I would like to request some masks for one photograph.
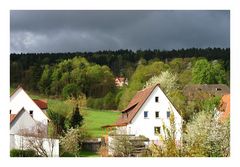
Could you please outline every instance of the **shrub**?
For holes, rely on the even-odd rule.
[[[62,95],[66,100],[68,97],[72,97],[77,98],[79,94],[79,89],[77,85],[73,83],[71,84],[69,84],[64,87],[62,91]]]
[[[103,100],[104,104],[103,108],[106,109],[116,109],[117,108],[117,104],[115,102],[115,95],[111,92],[109,92],[104,98]]]
[[[10,152],[10,156],[13,157],[36,157],[37,156],[35,151],[31,149],[24,150],[16,149],[12,149]]]
[[[68,152],[74,154],[76,156],[77,156],[82,147],[82,143],[85,139],[89,138],[89,134],[87,133],[85,129],[81,128],[75,128],[77,129],[70,128],[72,129],[69,129],[65,135],[66,136],[61,137],[60,140],[60,144],[64,152]]]
[[[98,109],[116,109],[117,107],[117,105],[115,99],[115,95],[111,92],[110,91],[107,95],[102,98],[88,98],[87,103],[87,107]]]

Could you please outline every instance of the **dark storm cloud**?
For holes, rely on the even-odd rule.
[[[63,52],[86,51],[91,51],[111,49],[111,50],[122,49],[173,49],[195,47],[230,47],[230,15],[229,11],[11,11],[10,15],[11,41],[11,52]]]

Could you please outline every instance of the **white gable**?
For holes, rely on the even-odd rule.
[[[43,112],[36,104],[28,95],[21,87],[19,88],[18,88],[10,98],[10,106],[11,114],[17,114],[23,107],[29,114],[31,110],[32,112],[33,110],[33,119],[40,122],[44,123],[46,126],[48,122],[48,118]]]
[[[34,121],[32,117],[30,115],[25,109],[22,109],[17,115],[15,119],[11,122],[10,127],[10,134],[17,134],[22,130],[31,130],[32,128],[36,126],[36,121]]]
[[[182,120],[181,116],[179,114],[175,108],[160,88],[160,87],[156,86],[154,90],[153,90],[151,94],[139,110],[133,119],[130,124],[127,125],[127,129],[128,133],[138,135],[143,135],[147,137],[151,140],[158,140],[159,136],[154,133],[154,127],[160,127],[162,128],[163,124],[167,126],[168,127],[170,126],[170,122],[168,117],[167,119],[167,111],[170,111],[174,113],[175,118],[176,128],[178,132],[176,135],[177,139],[180,139],[181,134]],[[148,111],[148,118],[144,118],[144,111]],[[159,118],[156,118],[155,112],[159,112]],[[155,97],[158,97],[158,102],[155,102]],[[162,133],[162,129],[161,130]]]

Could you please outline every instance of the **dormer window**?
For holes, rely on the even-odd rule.
[[[219,88],[216,88],[216,91],[221,91],[223,89]]]
[[[159,97],[156,96],[155,98],[155,102],[159,102]]]
[[[31,111],[29,112],[31,117],[33,117],[33,110],[29,110]]]

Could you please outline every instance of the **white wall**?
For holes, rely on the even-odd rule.
[[[35,103],[27,94],[22,88],[20,88],[11,96],[10,101],[10,109],[12,114],[17,114],[24,106],[24,109],[28,112],[30,112],[30,110],[33,110],[33,119],[37,121],[41,122],[46,125],[48,124],[48,119],[46,115],[43,112]]]
[[[18,134],[21,130],[26,129],[30,130],[31,129],[35,126],[36,126],[36,123],[30,115],[23,109],[23,111],[20,111],[19,115],[17,115],[17,117],[11,122],[10,127],[10,134]]]
[[[167,111],[173,111],[175,118],[177,132],[176,135],[176,139],[179,140],[181,136],[182,118],[159,87],[156,87],[138,112],[133,119],[131,124],[128,124],[127,127],[128,133],[137,135],[143,135],[151,140],[159,140],[159,135],[155,135],[154,132],[154,127],[162,127],[163,123],[163,121],[165,125],[169,127],[170,123],[169,119],[167,117]],[[148,118],[144,118],[144,111],[148,111]],[[155,118],[155,111],[159,111],[159,118]],[[159,98],[159,102],[155,102],[155,97],[158,96]],[[163,132],[162,128],[160,132]]]
[[[51,156],[55,157],[59,157],[59,140],[57,139],[53,139],[43,138],[44,142],[43,143],[43,147],[47,152],[49,157]],[[30,141],[31,137],[26,137],[18,135],[10,135],[10,149],[29,149],[27,145],[29,139]],[[53,150],[52,148],[53,145]]]

